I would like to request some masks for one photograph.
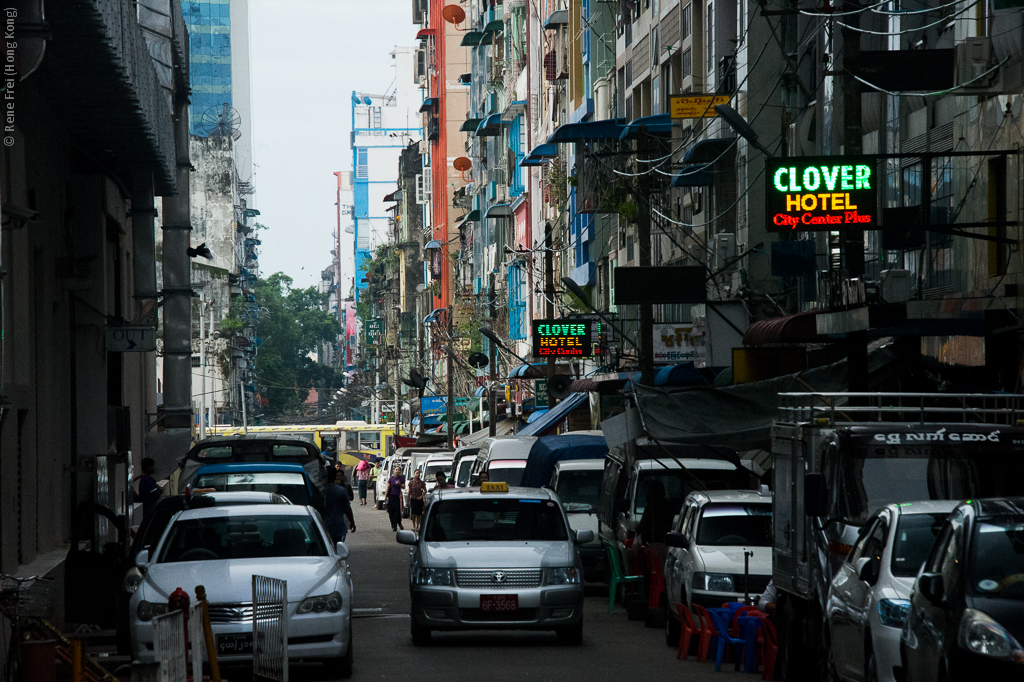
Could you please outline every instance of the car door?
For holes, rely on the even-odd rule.
[[[911,612],[908,617],[907,630],[905,637],[908,663],[908,682],[914,680],[924,681],[938,679],[939,662],[944,654],[945,638],[945,617],[942,606],[934,604],[915,589],[912,598]],[[940,573],[945,581],[947,575],[953,578],[958,555],[958,531],[962,538],[962,521],[958,529],[951,518],[945,524],[927,561],[922,569],[922,573]]]
[[[863,527],[858,539],[841,565],[831,585],[831,598],[827,608],[833,657],[837,669],[844,677],[854,675],[855,659],[862,658],[863,649],[858,649],[856,645],[854,610],[855,595],[860,581],[855,568],[860,557],[870,555],[872,539],[876,537],[876,531],[880,522],[878,515],[868,520]]]
[[[666,593],[670,601],[679,601],[685,604],[685,594],[682,588],[682,579],[681,548],[671,547],[667,550],[666,560],[663,572],[665,583]],[[672,528],[673,532],[679,533],[686,522],[688,507],[684,507],[683,512],[677,522]]]
[[[880,570],[882,557],[889,535],[891,524],[888,512],[883,511],[868,535],[858,559],[867,559],[869,567],[866,581],[856,574],[857,560],[849,568],[854,573],[845,592],[848,612],[849,642],[845,651],[846,669],[851,676],[860,680],[864,679],[865,644],[871,605],[872,589]]]
[[[686,547],[679,550],[679,577],[681,589],[685,591],[687,601],[691,599],[692,578],[696,571],[695,562],[695,555],[693,549],[695,545],[695,534],[696,520],[699,515],[700,507],[698,503],[690,501],[683,512],[680,524],[680,532],[686,536],[689,540]]]
[[[71,546],[66,559],[64,571],[64,620],[69,623],[94,625],[106,629],[115,629],[117,625],[117,601],[125,569],[126,539],[123,519],[107,507],[89,502],[83,502],[79,506],[73,522]]]

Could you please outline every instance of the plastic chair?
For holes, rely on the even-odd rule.
[[[700,657],[700,653],[704,647],[705,641],[710,641],[710,634],[706,628],[696,625],[693,620],[690,610],[682,603],[675,603],[680,622],[680,638],[677,651],[677,660],[687,660],[692,636],[695,634],[699,635],[698,648],[698,658]]]
[[[705,607],[693,603],[692,608],[697,615],[698,619],[701,624],[701,635],[698,647],[697,662],[704,662],[707,660],[712,639],[717,634]]]
[[[762,656],[763,667],[762,680],[772,680],[774,676],[774,669],[778,651],[778,639],[776,629],[772,621],[765,616],[759,616],[761,623],[760,631],[763,635]]]
[[[738,636],[738,628],[739,630],[738,619],[743,616],[748,615],[754,616],[753,615],[759,612],[756,606],[743,606],[735,610],[731,624],[731,629],[730,631],[733,636]]]
[[[745,641],[743,654],[744,662],[744,671],[748,673],[756,672],[757,668],[757,662],[756,658],[757,650],[757,635],[762,625],[760,619],[756,617],[748,616],[738,615],[736,619],[736,625],[739,631],[738,636]]]
[[[657,555],[651,547],[645,546],[641,548],[648,579],[648,608],[657,608],[661,603],[661,598],[665,591],[665,583],[662,568],[658,560]]]
[[[715,671],[720,672],[722,663],[725,656],[726,645],[730,644],[736,646],[736,653],[735,670],[739,671],[741,658],[746,643],[746,639],[735,638],[729,635],[727,623],[721,609],[709,609],[708,614],[717,631],[717,646],[715,662]]]
[[[622,584],[638,583],[643,577],[639,575],[625,575],[622,565],[621,558],[618,553],[617,548],[606,540],[602,541],[608,560],[609,574],[609,601],[608,610],[609,614],[614,613],[614,607],[618,586]]]

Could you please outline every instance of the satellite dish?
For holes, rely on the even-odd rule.
[[[370,97],[364,95],[363,99],[363,103],[366,105],[371,105],[372,101]]]
[[[442,16],[444,20],[455,25],[462,23],[465,19],[466,15],[464,10],[459,5],[446,5],[442,11]]]
[[[548,392],[558,400],[566,399],[570,394],[570,388],[573,381],[571,376],[558,374],[552,377],[548,382]]]
[[[354,232],[354,226],[352,225],[348,225],[344,228],[344,232],[349,234],[353,234]]]
[[[469,364],[475,368],[480,369],[486,367],[488,364],[488,358],[484,353],[478,352],[474,352],[468,358]]]
[[[463,172],[472,168],[472,162],[469,158],[465,157],[457,157],[453,162],[454,169]]]
[[[200,116],[200,126],[208,136],[230,136],[233,140],[237,140],[242,136],[239,129],[241,121],[240,113],[228,104],[224,104],[210,107]]]

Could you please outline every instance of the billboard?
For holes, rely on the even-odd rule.
[[[554,320],[534,319],[532,331],[533,353],[535,357],[591,357],[593,353],[593,336],[591,320]]]
[[[862,156],[832,156],[828,157],[803,157],[771,158],[766,160],[766,206],[767,229],[774,232],[799,231],[837,231],[846,229],[869,230],[878,229],[876,157]]]

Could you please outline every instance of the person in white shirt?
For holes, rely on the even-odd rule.
[[[775,585],[773,580],[770,580],[765,590],[758,599],[757,606],[759,610],[767,614],[772,615],[775,611],[777,594]]]

